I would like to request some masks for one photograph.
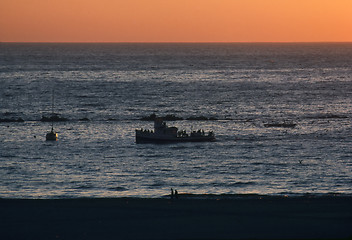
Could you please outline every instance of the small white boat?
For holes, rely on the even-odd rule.
[[[207,133],[201,130],[193,131],[189,134],[184,131],[178,131],[178,128],[174,127],[168,127],[164,121],[160,118],[156,118],[154,122],[154,130],[145,130],[141,129],[136,131],[136,143],[146,143],[150,142],[155,143],[159,143],[182,142],[206,142],[215,141],[215,134],[211,131]]]

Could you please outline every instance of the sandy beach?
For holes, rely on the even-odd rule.
[[[231,198],[221,197],[201,198],[181,196],[177,199],[162,198],[154,199],[124,198],[108,199],[64,199],[46,200],[0,199],[1,225],[1,239],[352,239],[352,198],[331,196],[321,197],[253,197]]]

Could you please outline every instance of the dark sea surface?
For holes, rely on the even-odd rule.
[[[190,44],[131,44],[112,44],[0,43],[0,198],[7,198],[149,197],[159,197],[169,194],[171,188],[177,189],[179,193],[205,194],[314,195],[352,195],[352,43],[318,43],[282,44],[276,43]],[[135,128],[153,129],[153,122],[139,120],[153,113],[162,116],[171,114],[184,119],[167,123],[180,129],[214,131],[218,141],[205,143],[150,144],[135,144]],[[57,142],[45,142],[45,135],[51,128],[51,123],[41,121],[42,117],[50,117],[53,103],[55,111],[64,121],[55,122],[54,127],[60,136]],[[201,116],[212,120],[185,120],[189,118]],[[293,128],[274,125],[291,123],[296,124]]]

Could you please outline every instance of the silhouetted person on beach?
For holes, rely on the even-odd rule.
[[[174,191],[172,187],[171,189],[171,195],[170,196],[172,200],[174,196]]]
[[[178,199],[178,192],[175,188],[175,198]]]

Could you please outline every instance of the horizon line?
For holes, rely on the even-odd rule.
[[[150,41],[0,41],[0,43],[81,43],[79,44],[86,43],[94,43],[98,44],[105,43],[114,43],[119,44],[117,43],[128,44],[139,44],[137,43],[144,44],[154,44],[173,43],[177,44],[175,43],[181,44],[183,43],[188,44],[192,43],[197,44],[217,44],[222,43],[226,44],[237,43],[254,43],[252,44],[259,43],[290,43],[288,44],[297,43],[352,43],[352,41],[203,41]]]

